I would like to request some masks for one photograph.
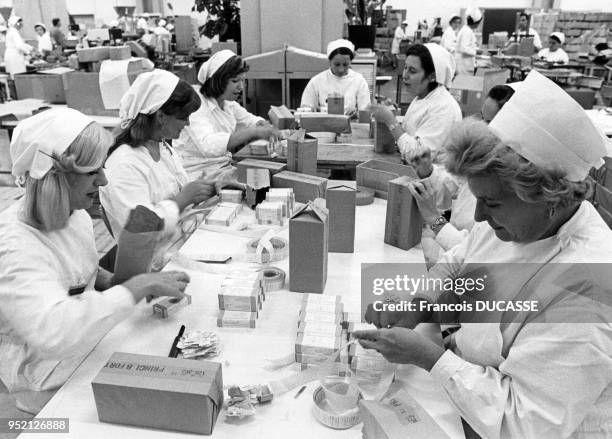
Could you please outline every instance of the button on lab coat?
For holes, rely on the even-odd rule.
[[[49,390],[61,386],[106,333],[130,314],[134,307],[133,295],[123,286],[115,286],[101,293],[93,290],[98,268],[98,261],[91,218],[83,209],[73,212],[66,227],[58,231],[42,232],[24,223],[18,218],[23,204],[20,200],[0,215],[0,315],[0,378],[10,392],[29,390]],[[69,289],[81,285],[86,286],[85,292],[77,296],[68,296]]]
[[[590,269],[601,263],[612,263],[612,233],[590,203],[585,201],[571,219],[553,237],[527,244],[500,241],[486,222],[476,224],[466,239],[441,257],[444,265],[438,265],[431,270],[447,274],[458,273],[469,264],[488,262],[500,263],[495,270],[502,270],[514,262],[537,263],[538,273],[518,273],[514,270],[512,279],[500,279],[495,290],[482,298],[514,298],[524,300],[536,298],[546,307],[546,313],[540,313],[528,323],[522,315],[512,316],[508,324],[490,323],[464,323],[456,334],[454,351],[446,351],[430,372],[443,387],[449,399],[474,430],[484,438],[523,438],[612,437],[612,327],[610,323],[610,299],[592,303],[589,296],[608,291],[610,287],[591,274]],[[599,323],[583,323],[580,318],[588,314],[595,318]],[[581,295],[566,294],[579,288]],[[566,264],[562,266],[545,265],[546,262]],[[433,295],[420,293],[435,301]],[[564,323],[541,323],[546,321],[560,321]]]

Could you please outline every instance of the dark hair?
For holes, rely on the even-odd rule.
[[[599,44],[595,45],[595,49],[598,51],[603,51],[609,49],[609,47],[607,43],[603,42],[601,43],[597,43]]]
[[[150,114],[146,114],[140,113],[130,124],[126,129],[116,128],[114,134],[115,140],[108,153],[109,157],[121,144],[127,144],[133,147],[137,147],[152,139],[151,136],[156,129],[155,115],[157,112]],[[184,120],[188,119],[191,114],[198,110],[201,104],[201,99],[191,85],[184,80],[180,80],[171,95],[158,111],[160,111],[167,115]]]
[[[530,15],[525,12],[521,12],[519,15],[519,19],[523,17],[525,17],[529,22],[530,16]]]
[[[331,52],[328,58],[331,61],[334,57],[335,56],[339,54],[341,55],[345,55],[349,56],[352,61],[354,57],[354,53],[349,49],[345,47],[340,47]]]
[[[53,18],[52,21],[53,26],[58,26],[60,23],[60,19],[58,18]]]
[[[249,68],[247,64],[238,56],[234,56],[229,59],[209,78],[203,84],[200,89],[201,94],[209,98],[217,98],[223,94],[230,80],[243,73],[248,72]]]
[[[426,77],[430,76],[431,74],[435,74],[435,68],[432,56],[428,49],[422,44],[414,44],[407,49],[405,53],[407,58],[409,56],[414,56],[419,58]],[[430,93],[432,91],[439,86],[435,80],[430,82],[428,88]]]
[[[467,18],[467,22],[468,26],[477,26],[482,20],[482,16],[480,20],[476,21],[475,22],[471,16],[468,16]]]
[[[459,20],[459,22],[461,21],[461,17],[455,15],[455,16],[452,17],[449,21],[449,25],[452,25],[452,22],[456,20]]]
[[[561,41],[559,37],[555,35],[550,35],[549,38],[556,41],[557,43],[561,44]]]
[[[36,28],[41,27],[45,32],[47,31],[46,26],[45,26],[42,24],[39,23],[35,25],[34,28],[36,31]]]
[[[488,97],[496,101],[500,109],[512,96],[516,92],[513,88],[507,85],[497,85],[490,89],[488,93]]]

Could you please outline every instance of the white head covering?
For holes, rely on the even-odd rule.
[[[119,25],[119,21],[115,19],[113,20],[111,20],[109,24],[111,28],[112,27],[117,27]]]
[[[198,73],[198,81],[203,84],[206,80],[213,76],[216,71],[231,58],[237,55],[231,50],[226,49],[215,53],[204,63],[202,65]]]
[[[519,91],[522,87],[523,85],[523,81],[518,81],[516,82],[504,84],[512,88],[515,92]]]
[[[605,155],[607,139],[601,130],[596,127],[581,106],[557,85],[536,71],[532,71],[517,91],[495,116],[489,125],[492,132],[519,154],[537,166],[545,169],[560,168],[567,173],[565,178],[571,181],[580,181],[585,179],[593,166],[597,167],[603,163],[602,159]]]
[[[171,23],[170,23],[166,25],[166,29],[169,31],[173,30],[176,27]]]
[[[424,45],[431,55],[434,65],[437,82],[449,88],[451,87],[452,82],[456,69],[456,62],[453,56],[444,48],[438,44],[434,43],[428,43]]]
[[[167,26],[165,25],[167,24],[166,20],[162,19],[161,18],[158,22],[158,26],[161,27]]]
[[[2,24],[0,24],[0,32],[7,32],[7,30],[8,30],[6,26]]]
[[[22,18],[18,16],[14,15],[10,17],[8,21],[8,26],[10,27],[14,27]]]
[[[39,26],[43,28],[45,32],[47,32],[47,28],[46,27],[43,23],[39,22],[34,25],[34,28],[39,27]]]
[[[63,154],[76,138],[93,120],[89,117],[76,110],[68,108],[59,108],[47,110],[21,121],[14,130],[10,148],[10,153],[13,164],[12,173],[18,183],[23,184],[27,172],[33,179],[42,179],[53,166],[53,160],[50,156]]]
[[[402,25],[408,25],[408,21],[406,20],[405,19],[402,23]]]
[[[165,70],[156,69],[150,72],[141,73],[136,79],[122,98],[120,102],[119,114],[121,121],[121,128],[126,129],[129,125],[140,113],[145,114],[151,114],[160,109],[172,94],[179,81],[179,77]]]
[[[354,44],[350,41],[345,39],[338,39],[333,41],[332,41],[327,45],[327,49],[326,54],[328,58],[333,51],[340,48],[346,48],[350,50],[350,51],[354,53],[355,49],[355,48]]]
[[[550,34],[550,37],[556,37],[560,42],[562,45],[565,41],[565,37],[564,33],[560,32],[554,32]]]
[[[466,11],[466,15],[472,18],[472,19],[475,23],[479,22],[482,18],[482,13],[479,8],[475,7],[477,6],[471,5],[473,6],[468,7]]]

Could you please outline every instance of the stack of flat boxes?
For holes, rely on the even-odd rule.
[[[266,195],[266,200],[259,204],[256,208],[256,216],[258,224],[271,225],[284,225],[292,213],[295,203],[295,197],[292,188],[272,188]]]
[[[302,369],[311,366],[319,364],[323,362],[343,345],[346,338],[345,332],[343,333],[342,323],[345,319],[342,302],[340,296],[329,296],[317,294],[304,294],[299,316],[296,344],[295,343],[296,363],[300,364]]]
[[[560,12],[554,30],[563,32],[566,37],[566,41],[564,49],[572,60],[578,59],[580,53],[586,53],[596,44],[602,42],[606,42],[606,36],[598,36],[587,41],[584,40],[584,34],[590,31],[598,30],[605,25],[608,29],[612,28],[612,13],[608,12],[568,12]],[[608,35],[607,45],[612,45],[612,41]],[[540,35],[544,38],[546,36]]]
[[[206,224],[209,225],[227,226],[231,225],[238,215],[241,209],[241,204],[233,203],[221,202],[215,206],[215,207],[206,218]]]
[[[220,311],[217,322],[217,326],[222,327],[240,327],[255,328],[257,319],[262,308],[265,297],[262,284],[263,280],[262,272],[236,272],[228,274],[222,282],[218,298]]]
[[[348,355],[351,369],[355,371],[357,377],[366,379],[375,380],[381,379],[387,363],[383,356],[375,350],[363,348],[358,342],[349,347]],[[373,325],[364,323],[347,323],[347,337],[350,339],[352,332],[360,330],[373,330],[377,328]]]

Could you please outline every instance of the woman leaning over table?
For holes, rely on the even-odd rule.
[[[205,201],[214,194],[214,186],[208,182],[197,180],[190,183],[176,151],[167,143],[166,139],[177,139],[183,128],[189,124],[189,116],[200,107],[200,100],[193,88],[173,74],[164,70],[153,70],[139,75],[120,102],[120,112],[121,124],[105,165],[110,184],[100,189],[100,200],[112,229],[113,235],[118,238],[132,209],[139,205],[153,209],[164,221],[164,232],[170,236],[175,230],[179,215],[187,206]]]
[[[599,166],[605,153],[607,140],[578,104],[559,87],[536,72],[532,72],[488,126],[482,121],[465,120],[454,132],[448,147],[447,167],[450,172],[465,177],[477,200],[475,215],[476,224],[466,239],[446,253],[432,271],[443,277],[487,277],[484,291],[459,297],[451,293],[445,296],[435,291],[418,291],[414,300],[423,303],[448,303],[450,299],[504,301],[537,300],[538,310],[531,312],[500,311],[485,313],[461,312],[458,319],[462,326],[454,335],[449,349],[445,350],[409,329],[432,317],[428,312],[384,314],[368,309],[365,319],[387,329],[355,333],[365,347],[377,349],[391,361],[414,364],[429,371],[471,429],[485,438],[595,438],[612,437],[612,282],[609,265],[612,261],[612,232],[586,198],[591,190],[588,174],[592,166]]]
[[[401,124],[397,123],[395,115],[384,105],[372,105],[372,115],[379,122],[385,123],[389,128],[395,139],[400,152],[403,156],[409,149],[417,148],[419,141],[430,149],[434,162],[441,162],[440,154],[449,136],[453,125],[461,120],[461,111],[457,102],[450,94],[447,89],[451,85],[455,70],[455,63],[451,54],[436,43],[422,45],[417,44],[410,47],[407,51],[403,79],[404,84],[410,93],[415,96],[408,108]]]
[[[13,165],[12,171],[19,183],[25,185],[25,196],[0,215],[0,339],[0,379],[10,392],[17,392],[18,407],[29,412],[37,412],[45,401],[45,394],[32,392],[54,389],[62,385],[103,336],[117,324],[130,315],[135,304],[147,295],[164,296],[181,296],[189,279],[186,274],[175,272],[139,275],[120,285],[113,285],[112,275],[99,267],[91,219],[85,210],[91,206],[98,188],[107,182],[102,166],[112,141],[111,135],[88,117],[72,109],[53,109],[38,114],[19,123],[14,132],[10,148]]]
[[[230,50],[223,50],[214,54],[199,70],[198,79],[202,85],[200,89],[202,106],[190,116],[188,126],[182,131],[180,136],[173,144],[182,157],[183,163],[190,180],[202,177],[229,180],[234,177],[235,168],[231,166],[232,154],[245,144],[256,139],[268,139],[279,135],[278,130],[263,119],[248,112],[237,101],[243,92],[243,84],[248,67],[243,60]]]

